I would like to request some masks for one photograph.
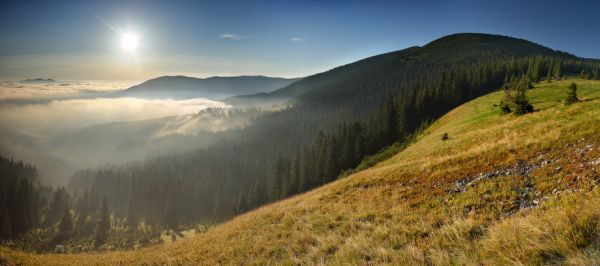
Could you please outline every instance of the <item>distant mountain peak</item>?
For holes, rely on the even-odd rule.
[[[269,92],[286,86],[298,80],[299,79],[291,79],[275,77],[257,76],[227,76],[229,77],[216,76],[205,78],[192,77],[180,75],[174,76],[163,76],[152,79],[131,87],[119,93],[119,96],[131,96],[145,98],[171,98],[176,99],[197,98],[222,99],[236,95],[245,94],[252,94],[264,92]]]
[[[577,58],[570,54],[543,46],[527,40],[507,36],[481,33],[457,33],[438,38],[423,46],[415,46],[404,49],[376,55],[334,68],[328,71],[308,76],[283,88],[267,93],[259,93],[251,95],[240,95],[228,98],[224,100],[228,104],[240,107],[249,106],[264,106],[283,105],[295,102],[304,97],[313,97],[313,99],[331,99],[332,95],[340,95],[338,88],[343,88],[347,95],[352,87],[355,93],[369,97],[371,93],[355,83],[357,73],[386,73],[390,75],[397,75],[402,71],[408,71],[415,64],[436,64],[440,62],[446,62],[455,63],[468,58],[481,58],[482,56],[507,57],[551,56],[572,59]]]

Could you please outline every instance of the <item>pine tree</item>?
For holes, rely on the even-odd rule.
[[[577,86],[575,83],[571,83],[569,86],[569,90],[568,90],[566,99],[565,100],[565,105],[570,105],[579,101],[576,91],[577,90]]]
[[[300,153],[296,153],[296,154],[290,165],[290,171],[288,180],[286,184],[286,190],[284,194],[288,196],[298,193],[299,189],[300,174],[301,160],[301,155]]]
[[[95,240],[95,244],[98,246],[104,244],[107,239],[109,231],[111,227],[110,218],[107,204],[106,199],[106,197],[103,198],[102,206],[100,214],[100,219],[98,225],[96,229]]]
[[[173,193],[174,188],[172,187],[169,191],[167,195],[167,199],[166,199],[163,217],[163,222],[170,227],[173,228],[176,226],[177,219],[177,215],[175,212],[176,206],[177,208],[175,201],[175,194],[177,193]]]
[[[274,201],[280,198],[282,189],[286,185],[282,182],[287,175],[286,172],[286,163],[284,159],[280,153],[273,167],[272,173],[269,177],[268,186],[268,193],[270,201]]]
[[[311,178],[314,174],[313,167],[314,166],[311,162],[310,157],[310,151],[308,146],[305,146],[302,150],[300,157],[300,163],[299,176],[298,187],[299,187],[298,191],[307,191],[311,186],[310,182]]]
[[[247,203],[245,193],[242,191],[239,196],[238,199],[236,210],[237,214],[243,213],[243,212],[247,211]]]
[[[355,139],[354,147],[355,155],[353,158],[353,165],[358,165],[366,154],[366,138],[363,129],[359,123],[355,123],[352,127],[352,134],[356,136]]]
[[[527,76],[534,82],[539,82],[540,78],[540,62],[539,57],[538,57],[531,59],[529,65],[527,73]]]
[[[386,143],[383,145],[388,145],[393,143],[397,140],[398,136],[398,119],[397,108],[396,104],[391,97],[387,102],[385,108],[385,137]]]
[[[553,67],[554,66],[550,65],[549,64],[547,73],[546,77],[546,81],[549,83],[553,82],[552,81],[553,75]]]
[[[333,135],[330,139],[328,144],[326,148],[325,159],[324,157],[325,163],[325,169],[323,178],[322,183],[324,184],[330,182],[336,178],[339,172],[338,163],[337,141]]]
[[[73,231],[73,223],[70,211],[69,209],[65,209],[62,217],[58,227],[58,232],[55,238],[56,242],[63,242],[69,239],[70,239],[72,231]]]
[[[212,217],[213,219],[218,221],[222,219],[222,213],[221,211],[223,207],[222,205],[224,205],[222,202],[222,197],[220,193],[216,192],[213,199],[214,199],[212,214]]]
[[[10,239],[12,236],[12,232],[10,214],[7,208],[3,208],[0,218],[0,239]]]
[[[516,94],[513,100],[513,101],[515,108],[514,113],[517,115],[521,115],[533,112],[533,107],[529,102],[526,95],[527,88],[526,83],[522,82],[519,83],[522,83],[518,85]]]
[[[127,222],[132,226],[136,225],[138,221],[138,209],[139,211],[138,204],[138,192],[139,186],[138,186],[136,178],[132,178],[132,182],[131,183],[128,197],[127,218]]]
[[[500,103],[500,108],[502,112],[506,114],[511,112],[512,111],[509,105],[509,104],[513,102],[513,97],[511,93],[511,86],[513,86],[514,82],[514,78],[510,78],[512,79],[510,80],[506,77],[505,76],[504,83],[504,84],[502,88],[503,92],[503,98]]]
[[[562,70],[561,72],[562,67],[561,65],[561,61],[558,61],[555,65],[554,70],[554,74],[553,72],[554,77],[556,80],[560,80],[561,78]]]
[[[55,191],[53,201],[45,223],[48,225],[55,225],[55,223],[59,221],[63,214],[65,209],[69,209],[69,195],[65,188],[60,188]]]
[[[504,85],[503,89],[504,93],[504,97],[500,105],[501,110],[505,113],[508,113],[512,111],[517,115],[521,115],[533,112],[533,106],[529,102],[527,98],[526,93],[532,86],[527,76],[523,75],[518,79],[512,77],[508,83]],[[511,106],[508,105],[510,101]]]

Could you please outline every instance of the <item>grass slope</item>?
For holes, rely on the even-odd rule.
[[[393,157],[373,167],[307,193],[249,212],[199,235],[174,242],[132,251],[84,254],[60,254],[35,255],[0,248],[0,258],[10,264],[151,264],[156,263],[179,264],[368,264],[487,264],[491,265],[561,263],[590,265],[600,263],[600,191],[596,186],[599,181],[600,161],[600,81],[570,80],[550,83],[541,83],[528,94],[537,112],[523,116],[503,115],[497,107],[503,92],[496,92],[476,99],[452,111],[435,123],[411,145]],[[577,81],[581,103],[565,107],[560,101],[565,97],[568,83]],[[440,136],[447,132],[450,140],[442,141]]]

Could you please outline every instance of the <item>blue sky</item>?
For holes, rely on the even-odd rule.
[[[515,36],[584,57],[600,58],[600,32],[596,29],[599,25],[600,1],[436,1],[432,0],[414,1],[112,1],[92,1],[3,1],[0,5],[0,80],[14,80],[33,77],[48,77],[65,80],[122,80],[139,81],[156,76],[180,74],[203,77],[215,75],[261,75],[292,77],[303,76],[323,71],[370,56],[426,43],[444,35],[460,32],[481,32]],[[135,53],[126,53],[120,46],[121,34],[130,32],[139,36],[139,46]]]

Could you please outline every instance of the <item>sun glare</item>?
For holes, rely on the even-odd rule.
[[[134,52],[136,51],[139,44],[139,40],[137,35],[129,33],[127,33],[122,35],[121,43],[124,50],[130,52]]]

